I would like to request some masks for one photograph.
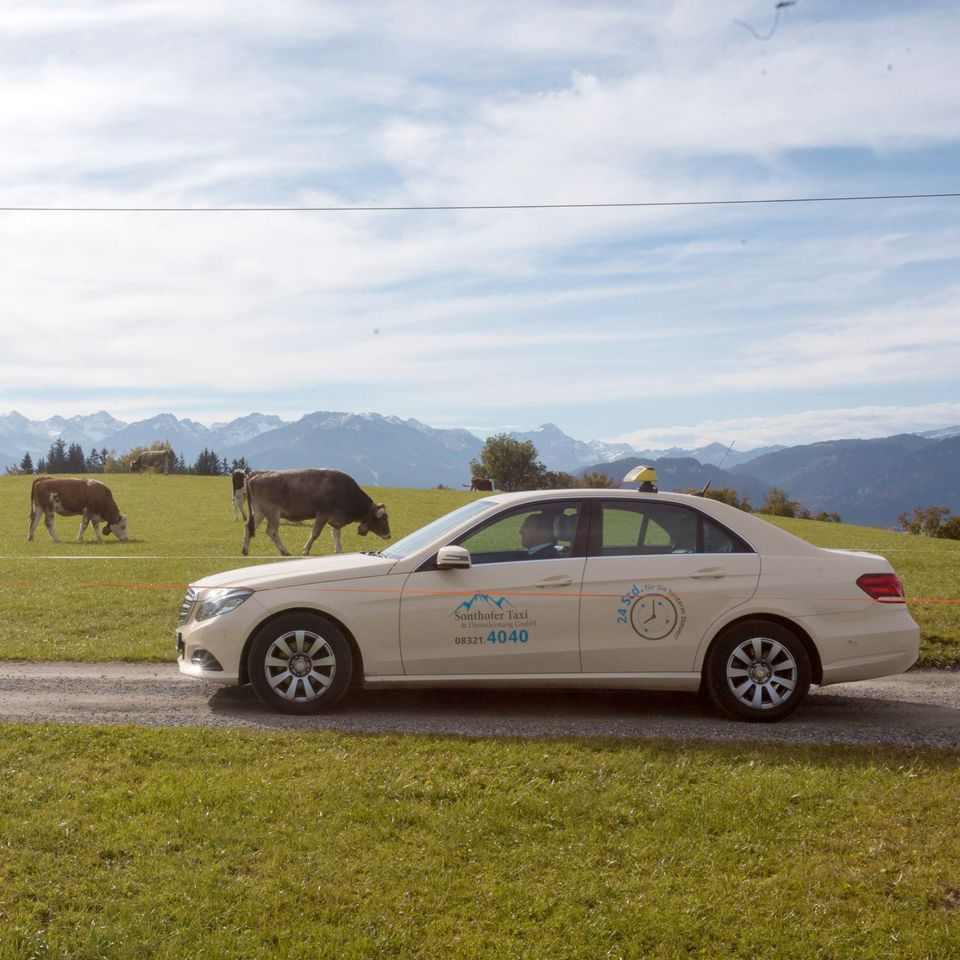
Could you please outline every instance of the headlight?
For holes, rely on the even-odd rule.
[[[202,621],[228,612],[236,608],[252,595],[254,591],[249,589],[234,589],[225,588],[206,591],[195,615],[196,621]]]

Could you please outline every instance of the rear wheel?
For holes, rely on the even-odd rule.
[[[349,643],[340,628],[320,615],[307,613],[289,613],[281,616],[262,627],[254,639],[248,654],[248,673],[252,685],[259,698],[268,706],[286,713],[303,715],[323,712],[335,706],[348,689],[353,669],[353,658]]]
[[[791,631],[779,624],[763,620],[752,620],[739,624],[721,635],[709,652],[705,666],[705,682],[708,694],[715,705],[728,714],[739,719],[758,722],[770,722],[782,719],[792,713],[800,704],[808,692],[811,680],[810,660],[802,641]]]

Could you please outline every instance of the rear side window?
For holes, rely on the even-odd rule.
[[[601,556],[620,556],[699,553],[749,553],[753,551],[741,538],[712,519],[688,507],[677,504],[642,500],[633,503],[618,501],[606,501],[601,504],[602,521],[599,542],[594,544],[594,554]]]

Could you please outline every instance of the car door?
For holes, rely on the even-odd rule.
[[[406,675],[495,675],[579,673],[580,665],[578,633],[580,592],[585,563],[586,532],[578,533],[583,510],[580,500],[532,502],[503,512],[453,541],[470,552],[471,564],[468,569],[438,569],[434,557],[409,576],[403,588],[400,610],[401,652]],[[552,543],[534,545],[533,553],[521,543],[521,531],[530,527],[532,519],[551,526]]]
[[[580,621],[582,665],[584,673],[686,673],[694,670],[695,656],[705,634],[718,617],[749,599],[757,589],[761,558],[735,533],[692,507],[639,495],[634,502],[626,499],[597,501],[584,576]]]

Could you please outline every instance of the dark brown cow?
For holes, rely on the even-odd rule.
[[[162,469],[164,474],[168,473],[170,467],[175,465],[176,456],[170,448],[160,450],[149,450],[140,453],[131,463],[131,472],[139,472],[153,468]]]
[[[30,522],[28,540],[32,540],[41,515],[53,541],[61,542],[54,528],[54,514],[82,517],[77,542],[82,542],[87,525],[92,524],[97,542],[102,540],[98,524],[104,521],[103,534],[116,534],[118,540],[127,540],[127,517],[120,513],[110,490],[105,484],[93,479],[39,477],[32,482],[31,497]]]
[[[280,519],[297,522],[313,519],[314,525],[301,554],[307,555],[325,524],[332,528],[335,551],[341,553],[340,528],[357,521],[360,535],[372,532],[387,540],[390,536],[388,517],[384,504],[376,504],[349,475],[332,469],[298,469],[294,470],[254,472],[246,477],[245,485],[249,513],[241,553],[247,554],[250,540],[263,519],[267,518],[267,533],[283,555],[291,555],[278,536]]]
[[[471,482],[470,489],[472,491],[487,491],[492,492],[494,488],[492,479],[477,477],[473,477]]]

